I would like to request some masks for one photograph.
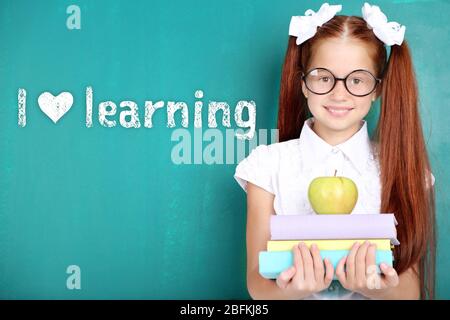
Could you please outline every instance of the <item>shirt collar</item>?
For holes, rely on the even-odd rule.
[[[367,162],[372,155],[371,142],[368,135],[367,124],[366,120],[361,120],[362,124],[360,130],[347,140],[344,142],[335,146],[330,145],[315,133],[310,126],[314,121],[314,117],[311,117],[304,122],[299,139],[300,141],[300,146],[304,163],[308,168],[312,168],[316,165],[322,163],[329,154],[338,150],[343,152],[360,174],[364,174]]]

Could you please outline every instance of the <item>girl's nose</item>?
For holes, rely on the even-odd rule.
[[[344,81],[336,80],[337,82],[335,86],[331,92],[334,97],[337,98],[341,98],[345,97],[350,94],[347,90],[345,86]]]

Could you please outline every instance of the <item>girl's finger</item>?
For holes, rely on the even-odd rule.
[[[295,274],[295,272],[296,270],[294,266],[292,266],[280,273],[278,277],[276,278],[276,282],[279,288],[285,289]]]
[[[399,277],[395,269],[394,268],[389,266],[384,263],[381,263],[380,266],[381,271],[384,275],[384,281],[383,281],[387,287],[394,287],[398,286],[399,282]]]
[[[366,258],[368,249],[370,245],[368,241],[365,241],[358,251],[355,258],[355,269],[356,281],[357,285],[361,287],[366,286],[367,281],[366,278]]]
[[[320,254],[320,250],[318,248],[316,244],[312,244],[311,248],[311,252],[313,260],[314,270],[315,274],[315,278],[318,283],[322,283],[324,276],[325,270],[323,261]]]
[[[336,276],[340,283],[345,287],[346,287],[347,277],[346,278],[346,273],[344,269],[344,267],[346,264],[347,256],[346,256],[339,261],[336,267]]]
[[[303,261],[304,271],[304,277],[305,281],[315,280],[314,269],[313,260],[309,249],[306,245],[305,243],[301,242],[300,245],[300,250]]]
[[[353,283],[356,277],[355,276],[355,259],[357,251],[360,246],[359,242],[355,242],[347,257],[346,262],[346,278],[347,282],[349,282]]]
[[[368,252],[366,256],[366,262],[367,266],[377,265],[376,264],[376,259],[377,245],[375,244],[371,244],[368,249]]]
[[[369,246],[366,257],[366,276],[369,274],[374,274],[372,273],[376,272],[376,252],[377,248],[376,244],[373,244]]]
[[[296,270],[296,275],[294,276],[302,281],[304,280],[304,268],[303,261],[300,250],[298,245],[297,245],[293,247],[293,248],[294,266]]]
[[[332,264],[329,260],[330,259],[325,258],[324,260],[326,271],[324,281],[325,287],[329,287],[333,279],[334,273],[333,265]]]

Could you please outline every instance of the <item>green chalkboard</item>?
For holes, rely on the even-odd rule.
[[[233,178],[236,165],[256,144],[272,142],[276,121],[280,74],[287,43],[290,17],[319,7],[316,1],[271,1],[267,0],[191,1],[105,1],[48,1],[0,0],[0,299],[247,299],[245,235],[246,196]],[[407,27],[406,38],[412,50],[420,91],[422,118],[436,182],[439,237],[437,275],[438,298],[450,298],[450,247],[448,210],[450,197],[445,193],[450,171],[445,165],[450,160],[449,127],[448,61],[449,51],[447,14],[450,10],[449,1],[373,1]],[[345,1],[343,15],[361,15],[362,1]],[[253,140],[241,140],[235,135],[251,132],[252,107],[256,109]],[[375,127],[378,115],[376,109],[367,116],[371,133]],[[209,111],[215,107],[217,126],[210,127]],[[226,143],[234,143],[235,154],[225,154]],[[170,110],[174,112],[173,123],[169,123]],[[204,107],[195,114],[196,104]]]

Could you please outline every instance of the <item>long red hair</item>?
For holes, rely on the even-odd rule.
[[[392,46],[388,61],[384,43],[377,38],[361,17],[338,15],[317,29],[315,36],[300,45],[295,45],[296,38],[290,35],[282,71],[280,90],[278,120],[279,142],[298,138],[304,122],[310,115],[306,100],[301,89],[301,73],[305,72],[315,45],[320,41],[335,37],[349,37],[360,40],[370,48],[371,55],[376,67],[377,77],[383,79],[376,92],[381,98],[381,108],[377,126],[371,139],[376,142],[381,172],[381,213],[394,213],[398,222],[397,235],[401,245],[394,248],[394,266],[399,275],[411,267],[420,279],[421,299],[434,299],[436,231],[435,230],[435,202],[434,189],[431,185],[430,164],[424,140],[418,106],[418,92],[412,60],[407,42],[404,40],[401,46],[396,45]],[[414,268],[416,264],[420,269]]]

